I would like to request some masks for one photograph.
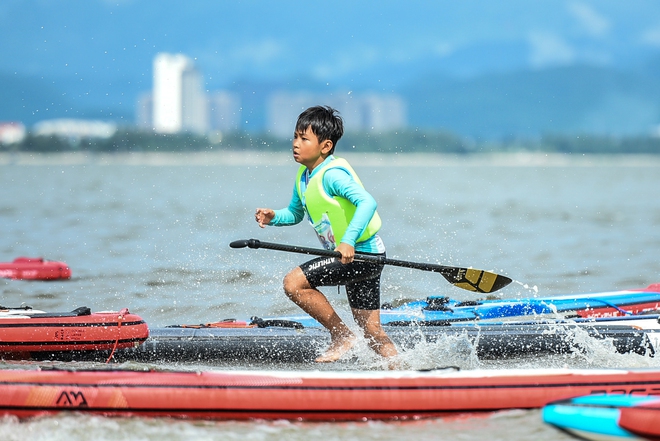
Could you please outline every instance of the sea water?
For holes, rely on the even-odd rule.
[[[37,309],[63,311],[86,305],[96,311],[128,308],[153,326],[207,323],[223,319],[296,314],[300,311],[282,294],[282,276],[309,256],[269,250],[232,249],[227,245],[235,239],[251,239],[320,248],[309,225],[260,229],[253,218],[256,207],[283,208],[289,203],[297,166],[287,154],[219,153],[179,155],[0,155],[0,262],[23,256],[66,261],[74,272],[70,281],[32,282],[0,279],[1,305],[10,306],[29,305]],[[660,281],[660,197],[660,157],[523,154],[463,156],[347,154],[368,190],[376,197],[383,222],[381,234],[391,258],[489,270],[517,281],[491,296],[514,298],[639,288]],[[321,437],[328,440],[448,439],[481,440],[486,432],[490,440],[561,440],[569,437],[542,423],[539,410],[462,415],[415,422],[310,423],[288,422],[194,422],[163,419],[107,418],[73,415],[38,418],[21,423],[10,417],[0,420],[0,439],[70,440],[105,439],[305,440]],[[585,350],[563,355],[496,360],[479,360],[469,342],[457,337],[419,346],[400,356],[414,370],[452,365],[465,369],[504,369],[514,367],[640,367],[660,365],[656,359],[632,354],[616,354],[611,343],[576,335]],[[466,301],[484,296],[452,287],[440,274],[387,266],[383,274],[382,302],[401,302],[439,294]],[[215,363],[204,365],[162,365],[174,369],[382,369],[382,364],[362,343],[343,360],[331,365],[267,365]],[[323,290],[341,314],[350,320],[345,294],[332,288]],[[21,368],[21,363],[4,362],[0,368]],[[119,367],[130,369],[145,366],[130,363]]]

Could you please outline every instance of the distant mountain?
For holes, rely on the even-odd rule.
[[[618,135],[647,134],[660,123],[660,83],[657,76],[636,72],[626,72],[601,67],[572,66],[532,71],[489,75],[463,80],[453,80],[441,75],[428,75],[402,90],[409,103],[409,120],[416,126],[431,128],[442,127],[466,136],[488,138],[527,136],[555,133]]]
[[[604,67],[574,66],[493,74],[463,79],[452,78],[442,74],[426,75],[390,91],[401,95],[408,103],[408,120],[411,127],[433,130],[448,130],[462,136],[485,139],[496,139],[539,136],[545,134],[571,134],[628,135],[648,134],[660,124],[660,82],[655,74],[655,64],[651,63],[644,71],[627,72]],[[134,108],[138,93],[149,88],[133,87],[132,95],[126,92],[128,85],[117,88],[123,92],[119,96],[101,95],[90,85],[73,87],[65,83],[37,78],[3,75],[0,81],[8,87],[0,87],[0,120],[20,120],[29,126],[43,119],[68,117],[111,119],[127,125],[134,124]],[[259,131],[265,126],[265,101],[273,90],[328,92],[328,87],[312,80],[293,80],[266,83],[253,80],[237,81],[229,88],[242,96],[243,116],[248,130]],[[101,85],[97,85],[100,90],[108,89]]]
[[[62,114],[66,110],[62,108],[61,92],[43,79],[20,75],[0,74],[0,110],[0,121],[21,121],[26,124],[31,124],[51,114]]]
[[[19,121],[28,126],[45,119],[62,118],[82,118],[112,120],[129,124],[135,124],[134,111],[138,90],[128,91],[124,89],[116,88],[118,96],[101,92],[108,89],[105,85],[91,85],[87,83],[75,82],[68,79],[60,80],[53,78],[36,77],[27,75],[0,74],[0,121]]]
[[[410,127],[434,130],[448,130],[462,136],[487,139],[497,139],[523,137],[536,137],[546,134],[590,134],[619,136],[650,134],[660,123],[660,58],[630,72],[609,67],[582,65],[558,67],[534,70],[528,69],[458,78],[444,73],[428,74],[415,78],[401,74],[408,81],[386,88],[375,89],[369,85],[352,82],[330,86],[307,79],[295,79],[277,82],[241,81],[235,83],[229,88],[242,96],[246,118],[252,120],[252,127],[262,127],[265,120],[264,102],[272,90],[304,90],[321,94],[333,90],[373,91],[400,94],[408,102],[408,119]]]

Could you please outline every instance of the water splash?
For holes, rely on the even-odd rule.
[[[418,334],[409,340],[414,343],[397,344],[399,355],[389,358],[384,358],[376,354],[368,345],[366,339],[362,337],[359,331],[354,331],[358,337],[356,345],[342,358],[337,366],[342,369],[367,370],[426,370],[443,369],[449,367],[463,369],[475,369],[481,367],[481,363],[477,354],[478,345],[472,342],[467,334],[449,335],[442,335],[432,342],[426,341],[420,329],[410,328],[411,334]]]
[[[539,290],[537,285],[535,285],[531,287],[527,284],[516,280],[513,280],[513,283],[519,285],[526,290],[533,292],[535,296],[538,295]]]

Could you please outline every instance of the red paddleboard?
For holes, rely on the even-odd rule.
[[[42,258],[37,258],[19,257],[8,263],[4,262],[0,262],[0,277],[3,278],[29,280],[48,280],[69,279],[71,276],[71,271],[69,267],[66,263],[57,261],[49,261]]]
[[[124,309],[118,312],[92,312],[85,306],[70,312],[35,312],[29,309],[23,310],[14,309],[0,310],[0,354],[5,358],[30,358],[31,354],[43,352],[94,351],[119,349],[135,347],[145,341],[149,334],[148,327],[142,318]]]
[[[457,371],[446,369],[434,371],[241,371],[237,370],[194,372],[103,370],[72,371],[64,370],[0,370],[0,415],[14,415],[21,418],[68,411],[113,416],[170,417],[199,419],[280,419],[325,421],[377,419],[409,419],[440,416],[448,413],[493,411],[518,408],[539,408],[553,401],[589,394],[613,393],[650,395],[660,389],[660,369],[530,369]]]
[[[632,407],[624,407],[620,408],[619,426],[633,433],[646,439],[655,440],[660,440],[660,426],[658,422],[660,418],[660,396],[656,402],[642,404]]]

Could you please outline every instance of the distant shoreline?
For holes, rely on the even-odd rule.
[[[518,152],[478,153],[464,155],[424,153],[342,153],[338,151],[338,156],[344,156],[355,164],[374,166],[539,166],[609,166],[660,167],[660,155],[624,154],[570,154],[535,152]],[[220,152],[151,152],[105,153],[75,152],[52,153],[0,152],[0,166],[60,166],[93,165],[106,166],[115,165],[157,166],[272,165],[270,166],[293,165],[290,152],[228,151]]]

